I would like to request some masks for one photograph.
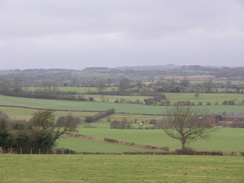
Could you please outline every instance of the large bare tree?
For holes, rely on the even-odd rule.
[[[208,114],[208,111],[202,108],[189,106],[190,105],[179,104],[173,107],[169,108],[168,108],[165,114],[166,118],[163,122],[163,129],[167,135],[175,139],[177,139],[181,141],[182,149],[185,149],[188,142],[189,143],[195,141],[199,139],[205,139],[209,138],[211,134],[210,133],[214,130],[213,126],[206,118]]]

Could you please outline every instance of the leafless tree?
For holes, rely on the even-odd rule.
[[[182,149],[185,149],[187,144],[191,142],[195,141],[199,139],[205,139],[210,138],[210,133],[214,130],[213,126],[206,118],[208,114],[208,111],[202,108],[198,107],[193,107],[189,105],[179,104],[173,107],[169,108],[168,108],[165,114],[166,118],[163,123],[163,129],[167,135],[175,139],[177,139],[181,141]]]

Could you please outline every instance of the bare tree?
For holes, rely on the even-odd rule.
[[[182,149],[186,149],[186,144],[195,141],[199,139],[205,139],[210,138],[210,134],[214,129],[211,123],[206,120],[207,114],[208,116],[208,111],[204,109],[196,107],[192,107],[188,105],[180,104],[179,104],[171,108],[168,108],[165,114],[166,115],[166,119],[163,124],[163,129],[167,135],[175,139],[177,139],[181,141]]]

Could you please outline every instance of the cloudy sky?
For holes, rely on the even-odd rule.
[[[244,0],[0,0],[0,70],[7,69],[53,68],[81,69],[94,66],[107,67],[149,65],[164,65],[168,64],[183,65],[226,66],[244,66]]]

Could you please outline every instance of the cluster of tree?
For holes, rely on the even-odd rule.
[[[244,77],[244,67],[231,68],[229,67],[209,67],[197,65],[185,66],[181,66],[168,65],[164,66],[144,66],[136,67],[114,68],[89,68],[82,70],[56,69],[38,69],[16,70],[0,71],[1,78],[7,78],[9,83],[13,81],[17,77],[22,77],[23,81],[23,86],[40,86],[44,82],[48,81],[52,81],[59,86],[80,86],[78,85],[87,86],[97,86],[101,83],[111,84],[111,78],[113,78],[113,83],[117,83],[123,79],[123,77],[127,78],[131,78],[135,81],[143,77],[143,78],[147,77],[149,82],[153,80],[153,77],[156,77],[170,75],[176,75],[180,76],[189,75],[196,75],[205,74],[212,75],[216,77],[224,77],[228,78],[235,77]],[[110,76],[106,78],[102,78],[97,75],[99,74],[105,74]]]
[[[128,119],[124,118],[120,121],[118,120],[111,121],[110,124],[110,128],[113,129],[129,129],[133,128],[132,123],[126,120]]]
[[[115,113],[115,109],[113,108],[108,110],[107,110],[103,112],[100,112],[92,116],[89,116],[85,117],[85,122],[89,122],[88,123],[94,122],[100,119],[108,116]]]
[[[62,135],[67,132],[71,133],[75,131],[77,127],[80,123],[80,119],[69,115],[60,117],[55,121],[54,111],[48,110],[40,111],[34,113],[32,118],[28,121],[11,120],[5,113],[0,112],[0,146],[3,150],[5,152],[13,151],[19,153],[27,153],[25,154],[34,153],[45,153],[49,152],[50,153],[55,145],[55,141]]]
[[[148,105],[152,105],[157,103],[161,101],[162,100],[166,99],[166,96],[163,94],[156,93],[158,94],[154,94],[153,98],[150,98],[144,99],[145,104]]]

